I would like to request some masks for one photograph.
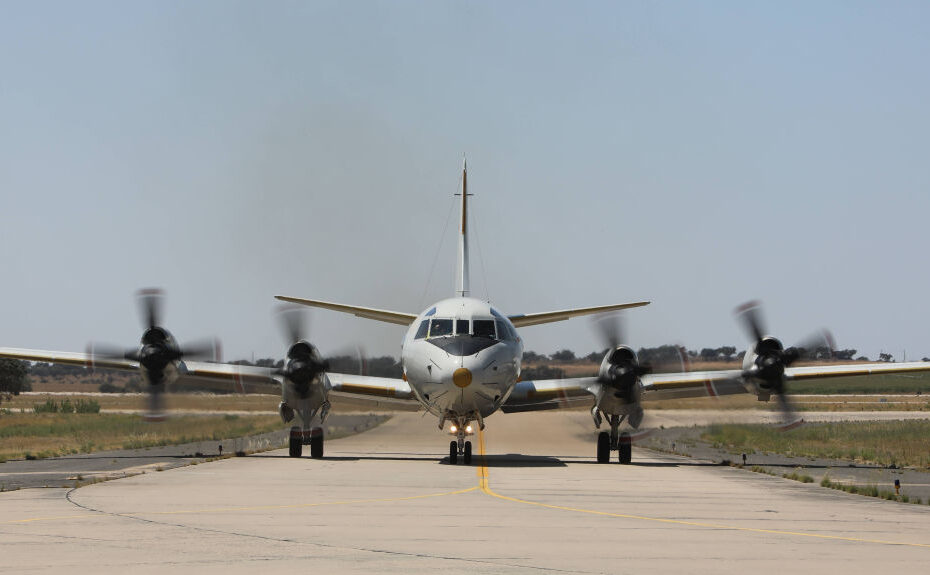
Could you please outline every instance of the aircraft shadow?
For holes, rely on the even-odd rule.
[[[472,462],[472,466],[484,465],[489,468],[524,468],[547,467],[565,467],[566,463],[557,458],[549,456],[522,455],[520,454],[503,454],[501,455],[495,455],[475,456]],[[446,456],[442,461],[443,464],[449,464],[449,460]]]

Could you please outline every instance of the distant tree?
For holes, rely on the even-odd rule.
[[[563,379],[565,376],[564,370],[554,367],[546,365],[540,365],[533,368],[526,368],[521,370],[520,379],[524,381],[532,380],[551,379]]]
[[[684,369],[685,358],[682,357],[683,351],[679,346],[666,344],[658,347],[648,348],[640,348],[637,352],[637,357],[640,364],[649,364],[656,372],[677,371]]]
[[[852,349],[845,349],[841,350],[835,350],[832,355],[838,360],[848,361],[852,360],[858,350]]]
[[[732,361],[733,356],[736,352],[736,348],[733,346],[724,346],[716,349],[718,355],[723,357],[724,361]]]
[[[856,361],[860,361],[867,362],[871,360],[866,356],[863,355],[856,358]]]
[[[879,356],[879,361],[881,362],[885,362],[889,363],[894,362],[894,359],[892,355],[887,353],[880,353]]]
[[[575,354],[572,350],[564,349],[555,352],[550,355],[550,359],[554,361],[561,362],[567,362],[574,361],[576,358]]]
[[[536,363],[542,362],[547,360],[547,356],[531,351],[525,351],[523,355],[523,362]]]
[[[5,396],[19,395],[20,392],[30,390],[27,375],[27,371],[25,363],[19,360],[7,359],[0,359],[0,399]]]
[[[87,368],[80,366],[38,362],[26,367],[28,374],[38,377],[56,377],[76,375],[77,376],[83,375],[89,372]]]
[[[701,359],[705,361],[711,361],[717,359],[718,355],[718,351],[715,349],[707,348],[703,348],[700,353]]]
[[[589,362],[596,363],[600,363],[606,353],[606,350],[598,352],[598,350],[587,355],[583,359]]]
[[[737,353],[735,357],[736,360],[742,362],[746,354],[746,350],[742,350]]]
[[[930,361],[930,358],[926,357],[923,357],[921,360],[921,361],[926,362]]]

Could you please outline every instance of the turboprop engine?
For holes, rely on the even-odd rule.
[[[610,415],[625,415],[628,422],[633,428],[638,428],[643,419],[643,410],[640,404],[642,385],[640,380],[641,376],[651,372],[651,366],[640,364],[634,351],[629,346],[619,345],[608,351],[603,359],[599,370],[598,379],[604,386],[604,390],[597,399],[596,409]],[[594,421],[599,421],[596,415]]]
[[[830,357],[834,346],[832,337],[828,331],[822,330],[811,337],[803,345],[785,348],[780,340],[774,337],[765,335],[759,303],[754,300],[736,308],[736,314],[753,342],[752,348],[747,352],[743,362],[743,380],[748,384],[753,386],[758,398],[763,401],[767,401],[774,395],[779,405],[786,423],[799,420],[786,394],[786,385],[785,370],[806,354],[814,357],[823,356]]]
[[[635,403],[639,401],[641,388],[640,376],[651,372],[651,367],[640,365],[634,351],[627,346],[621,345],[607,352],[601,364],[599,371],[599,380],[611,388],[614,397],[628,403]]]
[[[299,340],[291,345],[287,353],[287,360],[283,368],[276,372],[291,382],[300,397],[305,398],[309,396],[311,385],[318,376],[328,369],[328,362],[322,358],[316,348],[305,340]]]

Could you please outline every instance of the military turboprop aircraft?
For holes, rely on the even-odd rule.
[[[301,425],[290,428],[290,456],[300,457],[303,445],[310,445],[311,457],[323,457],[323,435],[321,426],[329,413],[329,394],[417,403],[455,436],[449,446],[449,463],[472,462],[472,444],[466,438],[473,433],[472,423],[484,430],[486,418],[499,410],[505,413],[553,409],[589,403],[596,429],[606,420],[611,430],[598,433],[597,462],[608,463],[611,451],[619,451],[619,463],[631,462],[631,434],[619,431],[624,420],[635,431],[643,421],[642,400],[752,393],[765,402],[774,395],[783,410],[786,428],[797,422],[785,393],[788,381],[829,377],[930,371],[930,362],[830,365],[791,367],[801,356],[800,348],[785,348],[779,340],[764,333],[757,306],[747,306],[739,312],[754,342],[744,358],[742,369],[732,370],[653,374],[647,365],[641,365],[633,349],[614,337],[601,363],[597,376],[549,380],[520,381],[523,342],[515,329],[587,315],[600,314],[647,305],[648,301],[507,316],[489,303],[469,296],[468,217],[467,169],[463,165],[455,294],[415,314],[278,295],[277,300],[321,308],[408,327],[402,346],[403,379],[395,379],[328,372],[328,363],[305,337],[297,320],[288,320],[289,348],[283,370],[187,360],[173,337],[152,318],[139,347],[121,356],[0,348],[0,357],[81,365],[94,363],[103,367],[141,371],[154,394],[181,374],[246,382],[278,382],[283,393],[278,412],[286,424],[299,414]]]

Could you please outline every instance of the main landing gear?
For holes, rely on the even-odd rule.
[[[458,463],[459,456],[461,455],[464,465],[470,465],[472,461],[472,443],[465,440],[466,434],[471,426],[464,425],[462,426],[453,426],[453,430],[457,437],[457,439],[450,442],[449,451],[449,462],[452,466]]]
[[[323,457],[323,452],[324,436],[322,427],[315,427],[309,430],[302,430],[299,426],[295,426],[290,429],[289,446],[289,457],[301,457],[303,445],[310,445],[310,458],[319,459]]]
[[[619,428],[620,424],[623,420],[623,416],[615,415],[609,416],[611,428],[610,432],[603,431],[598,434],[597,449],[597,463],[608,463],[610,460],[610,452],[614,450],[618,451],[618,461],[622,464],[627,464],[631,463],[632,455],[632,440],[628,432],[619,433]]]

